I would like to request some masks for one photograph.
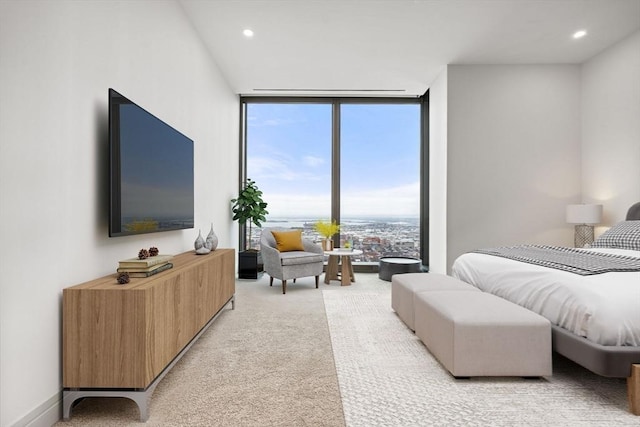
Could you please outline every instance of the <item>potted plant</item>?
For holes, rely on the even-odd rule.
[[[266,210],[267,204],[262,198],[262,192],[258,188],[254,180],[247,179],[237,198],[231,200],[232,205],[233,219],[238,221],[240,225],[245,227],[245,246],[244,251],[239,252],[238,278],[242,278],[257,279],[263,270],[263,265],[259,250],[251,248],[252,236],[252,225],[260,227],[266,219],[265,215],[269,212]],[[248,234],[246,227],[248,222]]]
[[[334,247],[332,237],[340,231],[340,227],[335,220],[330,222],[321,220],[318,220],[314,225],[315,231],[325,238],[322,241],[322,246],[323,250],[327,251],[331,251]]]

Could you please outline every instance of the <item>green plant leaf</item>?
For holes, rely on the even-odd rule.
[[[266,209],[268,204],[261,198],[263,194],[252,179],[247,179],[244,184],[237,198],[231,199],[233,216],[233,220],[237,220],[241,224],[249,224],[248,237],[247,243],[251,242],[251,223],[255,224],[257,227],[261,227],[261,223],[266,221],[265,215],[269,213]]]

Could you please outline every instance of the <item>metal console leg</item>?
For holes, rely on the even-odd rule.
[[[145,422],[149,419],[149,407],[151,396],[158,382],[154,382],[150,387],[143,391],[126,391],[88,390],[63,390],[63,420],[70,420],[72,406],[75,401],[81,398],[90,397],[116,397],[127,398],[135,402],[139,409],[140,421]]]

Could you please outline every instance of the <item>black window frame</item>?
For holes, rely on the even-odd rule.
[[[420,241],[420,252],[423,270],[428,270],[429,256],[429,145],[429,91],[423,95],[415,98],[399,97],[353,97],[263,96],[240,96],[239,170],[238,190],[240,191],[247,178],[247,122],[246,118],[247,104],[267,103],[272,104],[280,103],[285,104],[303,103],[314,104],[330,104],[332,108],[332,136],[331,147],[332,157],[331,176],[331,218],[340,224],[340,123],[341,117],[340,106],[346,104],[420,104]],[[246,232],[242,224],[239,231],[239,248],[245,247]],[[339,236],[335,235],[334,244],[339,245]],[[357,271],[358,267],[355,262],[354,267]]]

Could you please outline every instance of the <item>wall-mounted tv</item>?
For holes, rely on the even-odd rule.
[[[109,136],[110,158],[110,200],[109,233],[110,237],[194,228],[194,154],[193,141],[147,111],[114,90],[109,88]]]

